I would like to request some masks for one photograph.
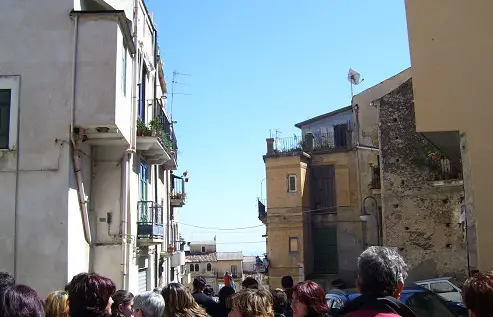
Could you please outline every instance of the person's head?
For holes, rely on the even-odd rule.
[[[162,295],[164,299],[165,303],[165,310],[169,317],[180,316],[188,316],[192,315],[197,316],[206,316],[207,314],[195,301],[193,297],[186,289],[182,284],[178,283],[171,283],[162,290]]]
[[[358,258],[358,275],[356,283],[357,289],[361,294],[379,297],[392,296],[399,299],[404,285],[404,281],[407,276],[407,266],[402,257],[394,250],[386,247],[374,246],[364,251]]]
[[[257,280],[255,278],[251,277],[246,277],[244,281],[242,283],[242,287],[244,288],[257,289],[259,288],[259,284]]]
[[[292,276],[288,276],[290,275],[282,277],[281,282],[282,287],[286,290],[287,289],[289,289],[293,288],[294,284],[294,282]]]
[[[493,309],[493,272],[489,271],[490,272],[481,272],[477,273],[472,277],[466,280],[463,286],[462,295],[463,302],[469,311],[470,317],[482,317],[491,316]]]
[[[135,296],[133,301],[134,315],[136,317],[162,317],[165,307],[165,303],[163,297],[159,294],[153,291],[148,291]]]
[[[325,297],[325,293],[321,286],[314,282],[310,281],[301,282],[293,287],[293,294],[291,306],[293,313],[294,317],[316,316],[320,316],[328,313],[329,309],[327,305]]]
[[[70,317],[80,317],[97,316],[101,317],[111,315],[111,308],[113,301],[112,296],[116,290],[115,285],[111,279],[99,275],[95,273],[81,273],[75,276],[74,276],[69,285],[69,313]]]
[[[214,291],[212,287],[213,286],[207,285],[206,285],[203,292],[204,292],[204,294],[210,297],[212,297],[214,295]]]
[[[68,317],[69,315],[68,295],[66,291],[57,290],[51,293],[47,296],[44,302],[45,313],[46,317]]]
[[[200,276],[198,276],[194,278],[193,283],[194,291],[198,291],[203,292],[205,288],[206,284],[206,280],[202,277]]]
[[[0,316],[5,317],[45,317],[45,313],[42,300],[41,300],[36,292],[31,288],[25,285],[12,285],[4,290],[0,297]]]
[[[4,271],[0,271],[0,294],[2,294],[4,290],[5,290],[9,287],[14,285],[15,284],[15,280],[13,276],[9,273]]]
[[[229,272],[227,270],[224,275],[224,276],[228,276],[229,274]]]
[[[273,302],[272,297],[270,293],[262,288],[260,289],[252,289],[246,288],[235,294],[232,299],[232,310],[229,315],[229,317],[274,317]]]
[[[464,198],[462,195],[459,199],[459,203],[463,203],[465,199]]]
[[[229,286],[225,286],[221,288],[218,294],[219,302],[220,305],[229,309],[231,308],[231,304],[229,298],[230,300],[231,296],[235,294],[235,290],[233,287]]]
[[[133,316],[133,303],[134,295],[126,290],[119,290],[112,296],[113,302],[111,306],[112,313],[112,317],[129,317]]]
[[[272,290],[271,293],[273,300],[273,308],[275,313],[283,313],[286,307],[287,303],[287,296],[284,290],[277,288],[279,289]]]

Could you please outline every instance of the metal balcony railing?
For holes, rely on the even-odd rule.
[[[258,218],[262,221],[264,221],[267,216],[266,205],[266,201],[263,199],[259,199],[257,200],[258,206]]]
[[[171,186],[171,191],[170,195],[171,199],[173,199],[184,200],[186,196],[185,187],[185,180],[181,177],[173,175],[171,177],[172,181]]]
[[[138,211],[137,234],[139,238],[164,238],[163,212],[163,207],[159,204],[152,201],[138,201]]]

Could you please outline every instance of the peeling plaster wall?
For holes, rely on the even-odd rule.
[[[430,143],[415,131],[414,106],[411,78],[395,90],[375,102],[379,110],[381,158],[383,225],[384,245],[396,247],[405,258],[410,267],[409,281],[440,276],[454,276],[461,279],[467,276],[467,259],[466,246],[458,226],[459,218],[458,199],[463,193],[462,186],[442,188],[433,187],[428,168],[414,164],[412,158],[425,157],[429,151],[436,151]]]

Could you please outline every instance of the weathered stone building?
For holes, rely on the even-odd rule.
[[[463,278],[467,275],[467,245],[463,239],[462,233],[458,225],[459,221],[458,201],[463,194],[463,186],[460,173],[454,167],[429,141],[416,131],[412,79],[411,78],[395,90],[374,102],[379,114],[379,134],[382,187],[381,192],[383,244],[387,246],[396,247],[411,267],[409,281],[447,275]]]

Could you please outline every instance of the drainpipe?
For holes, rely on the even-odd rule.
[[[87,204],[83,187],[81,171],[78,153],[78,142],[74,137],[75,106],[76,94],[76,68],[78,44],[78,27],[79,19],[78,15],[75,15],[74,35],[73,42],[73,53],[72,76],[72,90],[71,105],[70,138],[73,148],[73,161],[75,177],[76,177],[77,187],[81,216],[83,222],[84,234],[86,242],[91,246],[92,246],[90,227]],[[79,129],[79,134],[77,139],[83,135],[83,129]]]
[[[130,196],[129,194],[130,186],[131,164],[133,156],[136,152],[136,95],[137,73],[137,60],[138,56],[137,35],[138,7],[138,0],[134,0],[133,17],[133,41],[136,52],[132,62],[132,77],[131,100],[131,120],[130,124],[131,128],[130,133],[130,145],[126,151],[124,160],[122,185],[122,189],[121,228],[122,266],[122,289],[127,289],[129,284],[128,282],[129,260],[128,262],[129,253],[127,240],[128,238],[128,216],[131,211],[130,207]]]

